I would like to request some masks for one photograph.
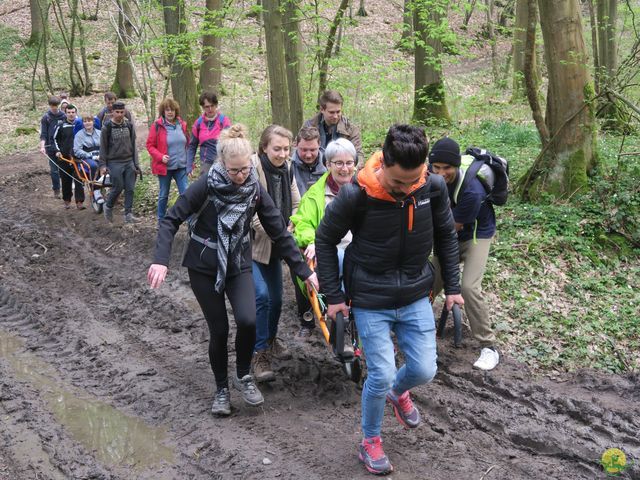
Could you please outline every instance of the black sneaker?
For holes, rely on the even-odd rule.
[[[243,399],[248,405],[256,407],[261,405],[264,403],[264,399],[261,393],[257,387],[252,376],[250,375],[246,375],[239,379],[233,374],[232,381],[234,388],[241,392]]]
[[[214,399],[211,409],[212,414],[217,415],[223,416],[227,416],[231,414],[230,393],[228,387],[224,387],[217,390]]]
[[[105,202],[103,207],[103,211],[104,217],[109,223],[113,223],[113,209],[112,207],[108,207]]]

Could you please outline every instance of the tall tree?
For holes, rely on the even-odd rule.
[[[284,12],[286,20],[284,23],[284,45],[289,103],[289,120],[288,127],[295,134],[302,125],[304,115],[302,90],[300,79],[302,68],[302,39],[299,26],[301,17],[298,0],[283,0],[284,4]]]
[[[131,98],[135,96],[135,91],[133,75],[133,69],[128,51],[131,45],[133,30],[131,21],[132,15],[129,0],[117,0],[118,10],[118,42],[117,63],[115,79],[111,89],[119,98]]]
[[[450,118],[446,102],[441,58],[443,50],[442,38],[449,29],[447,21],[448,0],[415,0],[413,4],[414,9],[415,49],[415,61],[414,120],[419,123],[428,124],[448,123]]]
[[[341,0],[328,32],[326,45],[323,53],[320,54],[319,59],[319,84],[318,97],[320,97],[327,88],[328,82],[328,77],[329,63],[335,42],[337,29],[343,20],[347,7],[349,6],[350,0]]]
[[[279,0],[262,0],[265,35],[266,55],[270,89],[270,96],[272,111],[272,122],[284,126],[288,126],[290,122],[289,113],[289,103],[287,77],[284,48],[283,27],[283,23]]]
[[[35,46],[39,45],[44,34],[46,15],[47,10],[48,12],[48,0],[29,0],[30,13],[31,17],[31,33],[26,45]],[[42,8],[41,3],[47,3],[47,8]]]
[[[187,22],[185,16],[185,0],[162,0],[165,29],[167,35],[169,55],[169,62],[171,69],[171,88],[174,99],[180,104],[182,117],[190,124],[196,119],[199,114],[198,97],[190,43],[187,37]]]
[[[524,67],[526,37],[529,18],[528,0],[517,0],[515,15],[515,22],[513,34],[513,72],[512,95],[512,101],[519,101],[524,98],[525,90]],[[535,80],[538,81],[535,50],[535,37],[534,35],[532,48],[534,53],[532,57],[532,71],[536,76]],[[537,23],[537,14],[533,20]]]
[[[535,199],[543,192],[549,193],[559,198],[569,198],[577,191],[585,188],[587,183],[587,171],[596,161],[596,127],[592,103],[594,90],[587,66],[587,57],[583,33],[580,7],[577,0],[539,0],[540,18],[548,76],[547,108],[545,122],[548,129],[549,142],[522,181],[524,197]]]
[[[626,127],[626,113],[616,105],[616,98],[608,92],[612,87],[618,66],[617,51],[616,25],[618,17],[616,0],[597,0],[597,54],[598,63],[596,67],[596,83],[599,93],[603,91],[607,92],[602,100],[598,115],[605,120],[603,127],[608,129],[621,130]]]
[[[403,14],[402,33],[401,38],[400,47],[406,50],[413,50],[413,36],[414,34],[413,23],[412,0],[404,0],[403,7]]]
[[[219,93],[222,73],[221,56],[222,34],[221,36],[222,22],[222,0],[206,0],[205,14],[203,22],[204,32],[202,42],[202,63],[200,73],[200,87],[202,91],[213,91]]]

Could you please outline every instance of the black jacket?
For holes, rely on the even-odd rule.
[[[205,202],[209,203],[201,212],[193,232],[201,238],[209,239],[214,245],[217,240],[217,211],[214,204],[208,198],[207,176],[205,174],[192,184],[179,198],[160,223],[155,250],[154,263],[168,266],[173,239],[181,224],[192,215],[200,211]],[[245,228],[247,242],[243,244],[242,262],[240,269],[228,264],[227,278],[252,270],[250,226],[253,214],[257,213],[265,230],[272,240],[279,254],[299,277],[305,279],[313,273],[306,264],[292,236],[287,230],[287,226],[281,214],[264,188],[259,185],[259,190],[252,204],[252,211],[248,213]],[[207,247],[191,238],[183,262],[183,266],[214,277],[217,272],[217,251]]]
[[[327,206],[324,216],[316,232],[315,243],[318,262],[317,271],[321,288],[330,304],[336,304],[346,300],[339,283],[336,246],[349,229],[353,234],[353,240],[346,250],[343,269],[346,294],[353,306],[372,309],[387,309],[403,307],[429,295],[432,288],[434,268],[428,259],[433,247],[441,262],[445,284],[445,294],[460,294],[457,238],[451,213],[446,184],[440,175],[430,175],[425,183],[402,201],[383,200],[369,196],[363,187],[357,183],[342,187],[337,198]]]
[[[74,154],[73,150],[74,142],[74,132],[75,124],[73,123],[69,123],[66,119],[56,127],[53,137],[54,141],[54,153],[61,152],[67,159],[72,159]]]

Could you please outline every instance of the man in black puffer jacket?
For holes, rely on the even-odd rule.
[[[368,376],[362,391],[362,426],[364,439],[360,445],[360,459],[371,473],[384,474],[394,470],[382,449],[380,434],[386,400],[390,402],[400,423],[406,427],[415,428],[420,424],[420,416],[409,395],[410,388],[432,381],[437,369],[436,357],[435,325],[429,297],[434,277],[434,270],[428,259],[433,247],[441,262],[448,308],[455,303],[463,304],[459,283],[458,246],[446,185],[442,177],[428,174],[425,162],[428,152],[428,142],[423,129],[407,125],[394,125],[388,132],[382,151],[374,155],[357,175],[357,183],[343,187],[338,196],[328,207],[316,233],[317,270],[321,288],[328,302],[328,314],[332,319],[340,311],[347,317],[346,297],[350,300],[355,320],[366,357]],[[344,283],[347,296],[341,291],[336,246],[350,229],[354,239],[346,249],[344,261]],[[396,372],[393,343],[390,337],[391,330],[395,332],[398,344],[407,362]]]

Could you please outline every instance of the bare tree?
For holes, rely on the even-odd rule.
[[[286,20],[283,25],[284,29],[284,48],[288,90],[289,98],[289,120],[288,125],[291,131],[295,134],[302,125],[304,112],[303,109],[303,98],[300,77],[302,69],[302,39],[299,26],[302,15],[299,8],[299,0],[282,0],[284,3],[284,12]]]
[[[203,26],[204,32],[202,40],[202,63],[200,73],[200,87],[202,91],[209,91],[220,92],[220,86],[222,73],[221,54],[222,37],[221,32],[223,15],[222,14],[222,8],[223,4],[222,0],[206,0],[205,14],[203,21]]]
[[[330,26],[324,51],[319,58],[319,81],[318,98],[327,89],[328,79],[328,73],[329,63],[335,42],[336,34],[338,27],[341,23],[344,17],[345,12],[349,4],[349,0],[341,0],[333,20]]]
[[[441,58],[443,50],[442,41],[442,36],[448,29],[446,14],[449,3],[445,0],[414,0],[414,26],[416,34],[415,57],[414,121],[425,124],[449,123],[450,118],[446,102]]]
[[[285,59],[283,31],[283,23],[279,0],[262,0],[268,75],[269,76],[270,96],[272,111],[272,122],[284,126],[288,126],[290,122],[289,113],[289,103],[287,77]]]
[[[135,92],[133,76],[133,69],[128,49],[130,48],[133,31],[131,20],[132,16],[130,0],[116,0],[118,7],[118,41],[117,64],[114,82],[111,89],[119,98],[131,98],[135,96]]]
[[[190,42],[187,36],[187,25],[184,0],[162,0],[165,29],[167,35],[169,60],[171,71],[171,88],[174,99],[180,104],[182,117],[190,124],[195,121],[199,114],[198,97]]]
[[[48,0],[29,0],[30,13],[31,17],[31,32],[30,37],[26,44],[29,46],[34,46],[39,45],[44,34],[46,15],[48,8],[44,9],[41,7],[40,2],[48,3]],[[43,18],[43,12],[45,15]]]
[[[587,183],[587,172],[596,162],[596,128],[593,104],[594,90],[587,66],[587,55],[585,47],[580,9],[577,0],[539,0],[540,18],[548,75],[547,105],[545,123],[548,130],[549,141],[521,182],[524,198],[537,199],[542,192],[549,193],[559,198],[570,198],[575,192],[585,188]]]

